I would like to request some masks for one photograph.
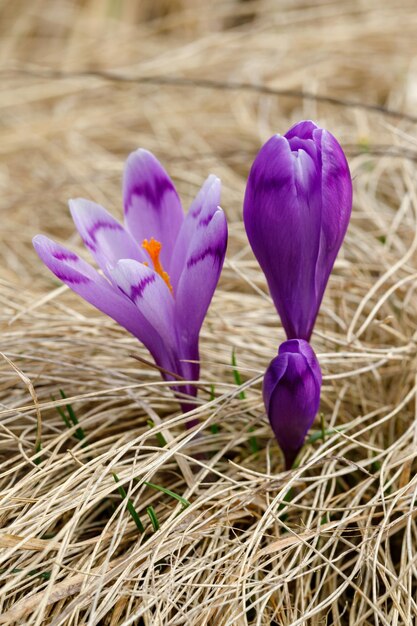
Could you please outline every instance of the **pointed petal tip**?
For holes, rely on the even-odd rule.
[[[220,204],[221,190],[221,180],[213,174],[210,174],[201,186],[190,207],[186,218],[186,222],[192,222],[192,220],[203,219],[206,224],[208,224],[213,214]],[[192,235],[190,231],[189,236]]]
[[[289,130],[285,133],[285,137],[288,139],[295,137],[302,139],[312,139],[313,135],[316,130],[321,130],[319,126],[313,121],[308,119],[309,120],[302,120],[298,122],[291,126]]]
[[[167,177],[168,175],[165,169],[160,161],[153,152],[144,148],[138,148],[130,153],[127,158],[125,164],[125,170],[134,167],[157,168],[157,170],[161,170]]]
[[[218,206],[211,219],[208,225],[207,233],[207,237],[212,237],[217,240],[219,252],[223,251],[223,261],[226,250],[228,239],[228,225],[226,215],[222,208]]]
[[[36,248],[42,244],[47,237],[46,236],[41,234],[36,234],[32,239],[32,243],[35,248]]]
[[[210,174],[204,182],[200,189],[199,193],[201,192],[206,193],[206,198],[210,194],[210,198],[218,197],[220,202],[220,197],[222,184],[221,183],[221,179],[214,174]]]
[[[68,200],[68,205],[71,216],[76,227],[83,240],[85,233],[85,228],[83,228],[83,224],[86,218],[88,219],[88,214],[92,212],[101,211],[99,210],[106,211],[101,206],[94,202],[81,197],[77,197]]]
[[[44,262],[46,258],[53,258],[58,261],[73,260],[78,259],[77,255],[52,239],[42,234],[37,234],[32,240],[35,250]]]
[[[101,284],[106,281],[97,274],[96,270],[83,260],[77,254],[51,239],[43,235],[37,235],[33,240],[33,244],[36,252],[41,260],[56,277],[76,291],[92,281],[96,281]]]
[[[212,185],[217,184],[215,185],[221,186],[221,179],[216,175],[212,173],[210,173],[205,182],[203,185],[209,183]]]
[[[215,210],[213,214],[209,223],[211,224],[213,220],[213,219],[220,220],[221,220],[226,228],[226,232],[228,230],[227,225],[227,220],[226,215],[222,207],[218,205]]]
[[[86,207],[86,203],[92,202],[82,197],[77,197],[75,198],[70,198],[68,201],[68,205],[72,215],[73,211],[81,210]]]
[[[32,238],[32,243],[35,251],[39,258],[48,266],[48,260],[51,255],[51,252],[54,245],[57,245],[53,240],[42,234],[38,234]]]
[[[125,163],[125,167],[130,166],[134,163],[137,163],[147,161],[150,163],[156,163],[160,166],[160,163],[156,156],[150,151],[144,148],[138,148],[130,153],[127,158]]]

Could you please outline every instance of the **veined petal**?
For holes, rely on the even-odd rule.
[[[144,262],[146,256],[144,252],[132,237],[116,219],[101,206],[93,202],[80,198],[69,201],[70,210],[76,227],[85,244],[100,267],[107,274],[108,266],[114,266],[120,258],[129,258]]]
[[[162,264],[168,273],[176,239],[184,218],[182,206],[174,185],[168,174],[153,154],[145,150],[141,149],[129,155],[127,160],[124,174],[123,191],[125,218],[126,227],[139,245],[145,240],[153,238],[162,243],[161,258]]]
[[[337,255],[346,233],[350,218],[352,206],[352,182],[348,164],[342,148],[333,135],[326,130],[318,129],[314,134],[317,143],[321,148],[321,156],[322,178],[321,184],[322,192],[322,217],[320,247],[316,271],[316,281],[317,299],[320,304]]]
[[[321,188],[320,169],[307,151],[300,150],[293,154],[286,137],[274,136],[261,149],[252,166],[247,185],[244,203],[244,219],[247,235],[254,253],[266,276],[270,292],[288,337],[309,338],[317,312],[315,281],[316,262],[319,253],[321,218]]]
[[[77,255],[63,246],[42,235],[37,235],[33,240],[33,244],[38,255],[52,273],[88,302],[112,318],[136,337],[147,347],[157,362],[161,364],[165,363],[165,352],[163,343],[154,329],[131,301],[114,287],[91,266]]]
[[[227,224],[225,215],[219,207],[207,225],[204,221],[198,224],[189,247],[185,265],[180,277],[175,295],[176,302],[177,328],[180,345],[198,345],[198,335],[209,305],[218,282],[224,259],[227,245]]]
[[[210,223],[211,219],[219,207],[221,191],[221,180],[212,174],[206,180],[192,203],[180,229],[176,242],[170,267],[170,275],[172,284],[175,292],[181,273],[184,268],[191,243],[195,232]]]
[[[124,295],[129,299],[158,334],[169,353],[177,353],[177,348],[174,315],[174,300],[165,282],[154,270],[149,267],[130,259],[122,259],[109,271],[114,281]]]

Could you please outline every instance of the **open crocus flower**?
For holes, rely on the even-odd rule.
[[[160,163],[150,152],[141,149],[131,154],[126,163],[123,187],[125,226],[121,225],[101,206],[85,199],[71,200],[69,204],[72,217],[84,243],[101,269],[103,275],[71,251],[42,235],[36,236],[33,241],[37,253],[50,270],[73,290],[98,309],[111,317],[141,341],[148,349],[167,380],[182,378],[188,381],[197,381],[199,377],[199,363],[199,353],[198,346],[200,329],[220,276],[227,244],[227,225],[225,216],[220,207],[220,180],[214,176],[209,176],[192,204],[186,218],[173,183]],[[192,396],[196,395],[196,385],[178,386],[178,390]]]
[[[272,360],[266,371],[263,384],[263,393],[265,406],[272,429],[285,457],[286,469],[291,468],[304,442],[305,436],[312,424],[319,408],[322,377],[320,366],[313,350],[306,340],[293,339],[285,342],[279,347],[278,356]]]
[[[352,207],[352,183],[348,165],[341,146],[331,134],[310,121],[302,121],[294,126],[283,136],[275,135],[262,147],[252,166],[248,180],[244,203],[244,219],[247,235],[254,253],[267,279],[270,292],[288,338],[310,339],[329,276],[347,229]]]

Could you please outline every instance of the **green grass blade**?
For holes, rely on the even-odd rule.
[[[72,405],[69,403],[65,405],[67,410],[70,422],[75,426],[78,426],[74,433],[74,435],[78,440],[82,441],[86,437],[85,433],[83,429],[79,424],[78,418],[77,418]],[[63,399],[67,399],[65,392],[61,389],[59,389],[60,394]],[[62,416],[63,412],[61,408],[60,415]]]
[[[167,442],[162,433],[158,432],[155,435],[157,440],[160,447],[165,447],[167,444]],[[149,419],[148,421],[147,419],[147,423],[150,428],[154,428],[155,426],[155,422],[154,424],[153,420]]]
[[[146,508],[146,511],[149,517],[155,532],[160,529],[160,525],[156,515],[156,513],[153,507],[151,506],[150,506]]]
[[[39,577],[46,581],[47,580],[49,580],[51,576],[51,572],[45,571],[47,572],[41,572],[38,570],[32,570],[27,573],[27,576],[36,577],[34,576]],[[10,573],[12,574],[16,574],[20,573],[24,570],[20,568],[13,568]],[[2,568],[1,570],[0,568],[0,573],[4,573],[7,572],[7,568]]]
[[[35,454],[36,454],[42,450],[42,445],[41,441],[37,441],[35,444]],[[37,465],[39,465],[42,461],[42,456],[37,457],[39,458],[34,459],[34,463]]]
[[[237,367],[237,363],[235,351],[235,348],[232,349],[232,354],[231,361],[233,368],[233,374],[236,385],[240,387],[242,384],[242,380],[240,374],[240,373]],[[245,392],[242,390],[239,394],[239,399],[244,400],[246,397]]]
[[[123,500],[127,498],[127,503],[126,507],[131,516],[135,523],[138,529],[142,534],[145,530],[145,529],[135,508],[131,500],[127,496],[126,492],[122,485],[119,484],[119,479],[116,473],[111,473],[116,483],[119,494]]]
[[[322,439],[323,441],[323,436],[327,437],[341,432],[343,430],[343,426],[338,428],[333,428],[316,431],[311,434],[306,440],[304,445],[308,445],[314,443],[318,440]]]
[[[59,414],[63,420],[65,425],[69,429],[72,427],[71,423],[64,411],[63,411],[61,407],[56,407],[56,409]],[[52,400],[55,401],[55,399],[52,395]]]
[[[144,484],[151,488],[152,488],[166,494],[180,502],[183,506],[185,508],[187,508],[191,503],[186,499],[172,491],[164,487],[155,484],[150,482],[144,481]]]

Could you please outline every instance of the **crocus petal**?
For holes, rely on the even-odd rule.
[[[182,206],[174,185],[168,174],[153,154],[145,150],[141,149],[129,155],[127,160],[124,174],[123,191],[125,218],[126,227],[139,245],[146,239],[150,240],[152,237],[162,244],[161,257],[162,264],[167,272],[170,272],[170,264],[176,239],[184,218]]]
[[[292,139],[299,139],[303,140],[312,139],[315,130],[319,128],[313,121],[309,120],[304,120],[295,124],[285,133],[285,137],[291,142]]]
[[[93,202],[81,198],[69,200],[70,211],[76,227],[84,243],[103,271],[108,275],[108,266],[114,266],[120,258],[131,258],[140,261],[145,261],[145,253],[135,242],[131,236],[117,220],[101,206]]]
[[[352,185],[347,161],[339,144],[333,136],[310,121],[304,121],[292,127],[284,137],[274,136],[263,146],[255,160],[250,173],[245,196],[244,211],[245,226],[251,246],[266,276],[270,291],[288,338],[310,338],[331,270],[347,229],[352,205]]]
[[[199,229],[210,223],[211,219],[219,207],[221,191],[221,180],[212,174],[206,180],[192,203],[180,229],[176,242],[170,267],[170,275],[175,294],[178,282],[185,265],[187,258],[189,249],[195,232]]]
[[[114,268],[110,268],[109,271],[115,283],[121,291],[134,305],[148,323],[161,338],[167,352],[173,354],[176,350],[176,336],[174,318],[174,300],[167,286],[161,277],[151,268],[133,260],[125,259],[119,261]]]
[[[180,277],[175,295],[177,312],[177,326],[180,346],[192,346],[198,342],[198,335],[209,305],[218,282],[224,260],[227,244],[227,225],[225,215],[219,207],[208,223],[204,221],[198,223],[189,247],[185,265]]]
[[[120,289],[134,304],[161,338],[164,351],[164,362],[156,361],[169,372],[173,372],[174,376],[162,371],[163,377],[169,381],[177,381],[175,374],[189,381],[199,380],[199,363],[188,363],[186,359],[198,359],[198,343],[179,347],[177,340],[177,334],[174,311],[174,298],[162,278],[152,269],[142,264],[129,260],[121,260],[110,271],[113,279]],[[194,397],[198,394],[196,387],[192,385],[173,385],[172,389],[176,392]],[[187,402],[181,400],[184,411],[188,411],[193,407]]]
[[[254,253],[266,276],[270,292],[288,337],[308,338],[317,313],[315,286],[316,261],[319,253],[321,218],[321,188],[319,172],[313,159],[304,151],[293,154],[286,137],[274,136],[263,147],[253,163],[246,190],[244,205],[244,222],[249,241]]]
[[[263,384],[263,398],[267,414],[269,415],[270,400],[273,392],[277,384],[282,378],[286,371],[288,363],[288,359],[285,354],[280,357],[275,357],[269,365],[264,375]]]
[[[162,341],[154,329],[131,301],[119,291],[115,290],[113,286],[92,267],[73,252],[42,235],[38,235],[33,240],[33,244],[38,255],[48,268],[61,280],[88,302],[104,313],[108,315],[144,343],[158,362],[164,359],[165,349]]]
[[[264,399],[268,417],[277,440],[284,454],[286,462],[286,468],[290,469],[296,457],[304,442],[305,436],[312,424],[319,408],[322,377],[318,361],[310,345],[305,340],[289,340],[280,346],[278,356],[273,359],[266,372],[264,380],[263,391]]]
[[[318,141],[320,137],[322,168],[322,223],[320,247],[316,270],[316,287],[318,298],[323,294],[337,255],[346,233],[350,218],[352,205],[352,184],[348,164],[342,148],[333,135],[327,131],[320,129],[314,133]]]

